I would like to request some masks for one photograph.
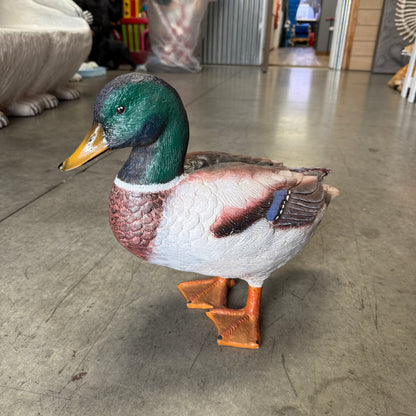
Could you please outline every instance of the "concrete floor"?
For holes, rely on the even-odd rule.
[[[181,93],[191,120],[191,149],[228,151],[283,160],[288,166],[325,166],[334,170],[326,182],[338,187],[342,195],[331,204],[319,230],[304,251],[265,282],[262,310],[262,348],[256,351],[217,346],[214,324],[199,310],[188,310],[175,284],[196,276],[147,264],[132,256],[116,242],[108,225],[108,196],[114,178],[129,150],[110,153],[75,172],[61,173],[56,167],[74,150],[90,127],[94,98],[107,79],[86,79],[79,85],[81,100],[65,103],[34,118],[12,119],[10,126],[0,131],[0,218],[0,414],[32,416],[117,415],[276,415],[295,416],[348,415],[408,416],[416,414],[416,263],[415,256],[416,190],[416,108],[385,85],[390,76],[300,68],[272,68],[266,75],[256,68],[232,67],[206,67],[200,75],[170,74],[163,77]],[[231,293],[231,306],[240,307],[245,301],[246,285],[240,282]]]

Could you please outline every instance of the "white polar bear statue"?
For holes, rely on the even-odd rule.
[[[92,45],[92,38],[89,26],[83,17],[81,9],[71,0],[0,0],[0,128],[7,126],[9,121],[6,116],[31,116],[41,113],[44,109],[55,108],[58,104],[58,100],[71,100],[79,98],[79,92],[75,89],[66,85],[69,80],[88,56]]]

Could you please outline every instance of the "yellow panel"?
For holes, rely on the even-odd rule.
[[[126,18],[130,18],[131,16],[131,0],[123,0],[123,17]]]

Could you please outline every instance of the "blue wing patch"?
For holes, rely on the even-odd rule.
[[[290,191],[291,190],[286,189],[282,189],[284,190],[278,190],[274,192],[274,195],[272,203],[269,209],[266,214],[266,217],[268,221],[272,222],[278,218],[281,214],[283,212],[284,206],[289,197]]]

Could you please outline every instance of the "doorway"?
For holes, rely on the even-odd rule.
[[[271,37],[269,57],[268,64],[274,66],[318,67],[323,68],[328,68],[329,62],[330,47],[332,38],[336,6],[337,0],[273,0]]]

